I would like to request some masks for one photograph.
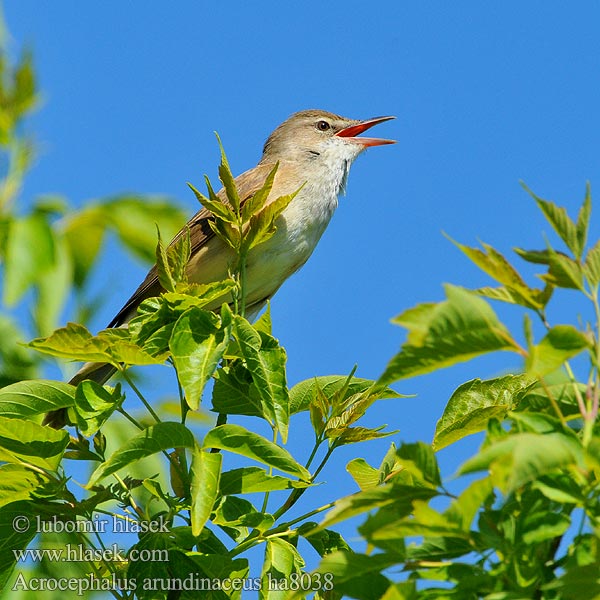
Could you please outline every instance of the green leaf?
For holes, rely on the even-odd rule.
[[[179,561],[174,573],[167,577],[167,584],[173,581],[173,574],[176,576],[175,581],[191,580],[190,574],[194,574],[194,581],[201,582],[191,593],[183,592],[181,599],[191,600],[195,597],[213,600],[245,600],[248,587],[253,584],[253,579],[249,577],[248,560],[240,558],[232,559],[228,556],[214,553],[187,552],[185,557],[191,564],[183,561]],[[203,586],[203,582],[211,582],[210,591]]]
[[[543,511],[525,516],[522,522],[522,539],[525,544],[539,544],[552,539],[563,535],[569,529],[571,522],[568,516],[558,513],[552,513],[547,511]]]
[[[221,472],[222,454],[205,452],[196,445],[193,450],[193,455],[191,468],[192,482],[191,486],[192,502],[190,511],[192,530],[192,535],[199,536],[209,518],[219,492],[219,484]]]
[[[574,327],[569,325],[559,325],[551,328],[539,344],[531,348],[526,363],[527,372],[537,377],[541,377],[556,370],[568,359],[578,354],[586,348],[590,346],[590,342],[586,336]]]
[[[30,499],[34,495],[34,491],[42,484],[42,479],[40,475],[23,465],[17,464],[4,464],[0,466],[0,508],[13,502]]]
[[[13,306],[22,298],[23,294],[47,272],[53,268],[55,263],[55,245],[54,236],[46,216],[37,211],[27,216],[12,220],[9,227],[4,259],[4,301],[7,306]]]
[[[270,422],[276,426],[282,438],[284,444],[287,440],[289,417],[289,399],[285,373],[286,355],[285,350],[280,346],[275,338],[264,333],[256,331],[246,319],[236,315],[234,323],[234,334],[251,375],[263,405],[263,414],[269,418]]]
[[[314,575],[320,574],[322,578],[321,583],[321,589],[325,588],[326,584],[334,583],[334,591],[344,593],[343,597],[360,598],[373,600],[382,598],[391,583],[380,573],[400,563],[401,559],[396,553],[367,555],[345,550],[339,550],[325,555]]]
[[[227,424],[218,426],[208,432],[203,441],[203,448],[218,448],[253,459],[286,473],[297,476],[304,481],[310,481],[310,474],[305,468],[295,461],[291,455],[284,449],[259,435],[240,426]]]
[[[55,430],[30,421],[0,417],[0,460],[9,463],[31,465],[55,471],[58,467],[69,440],[69,434],[63,430]]]
[[[506,413],[516,407],[527,392],[531,389],[533,382],[530,378],[524,375],[509,375],[502,377],[485,381],[474,379],[459,386],[452,395],[445,408],[442,416],[436,426],[433,443],[434,449],[439,450],[468,435],[484,430],[491,418],[503,418]]]
[[[574,480],[570,474],[558,475],[554,474],[543,479],[533,482],[532,488],[539,490],[545,497],[554,502],[565,504],[573,504],[581,507],[585,502],[585,495],[579,484]]]
[[[587,253],[583,269],[584,274],[591,288],[596,288],[600,283],[600,239]]]
[[[574,222],[570,219],[565,209],[549,201],[544,200],[534,194],[526,185],[522,184],[524,188],[533,198],[548,221],[567,246],[574,254],[578,258],[580,258],[584,247],[580,245],[580,235],[578,235],[578,229]]]
[[[597,600],[600,596],[600,581],[598,575],[598,563],[586,565],[572,568],[550,583],[543,587],[551,592],[557,590],[559,595],[557,597],[563,600]]]
[[[380,527],[361,528],[360,532],[366,535],[368,542],[376,544],[384,541],[391,542],[413,536],[441,536],[459,538],[467,538],[468,536],[457,524],[427,505],[424,501],[418,500],[413,503],[412,515],[401,519],[384,521]]]
[[[232,414],[265,417],[261,397],[253,380],[252,375],[246,366],[240,361],[234,361],[223,367],[218,369],[214,375],[215,381],[212,394],[213,411],[223,414]]]
[[[177,286],[178,290],[182,288],[182,293],[177,292],[173,293],[167,292],[158,297],[150,298],[142,302],[138,308],[138,314],[129,323],[128,329],[133,342],[143,347],[145,351],[153,355],[159,355],[167,351],[173,327],[182,314],[192,307],[203,308],[207,306],[214,308],[220,306],[219,300],[232,291],[234,285],[231,280],[203,285],[191,284],[183,286],[181,284]]]
[[[469,531],[475,517],[482,508],[484,504],[493,494],[493,486],[489,477],[472,482],[467,488],[462,491],[458,497],[454,499],[449,507],[444,514],[447,519],[455,523],[465,532]]]
[[[427,500],[438,494],[433,488],[401,485],[392,483],[387,485],[361,491],[336,501],[335,507],[328,512],[324,519],[319,525],[315,532],[326,528],[360,514],[379,508],[391,506],[399,513],[410,514],[414,500]]]
[[[581,383],[573,384],[562,370],[546,376],[543,383],[538,383],[533,387],[524,395],[518,408],[520,410],[529,410],[538,413],[545,413],[556,414],[554,407],[550,399],[550,396],[558,406],[564,416],[570,416],[580,413],[577,401],[576,389],[583,398],[586,394],[587,386]]]
[[[354,377],[347,383],[348,375],[332,375],[330,376],[321,376],[305,380],[293,386],[289,392],[289,398],[290,414],[306,411],[315,400],[319,392],[327,398],[332,398],[342,390],[344,391],[341,402],[352,396],[365,392],[371,388],[375,389],[376,381]],[[403,398],[407,396],[398,393],[391,388],[387,387],[382,389],[377,389],[378,399],[389,398]]]
[[[171,448],[193,448],[195,443],[194,437],[191,431],[182,424],[174,422],[161,422],[146,429],[133,437],[112,454],[110,458],[99,466],[92,474],[86,487],[90,488],[100,480],[117,471],[143,458]]]
[[[543,435],[532,433],[524,433],[514,434],[494,443],[480,451],[477,455],[466,461],[459,469],[459,474],[466,474],[486,470],[490,470],[493,482],[505,493],[509,493],[519,488],[529,482],[538,479],[546,474],[563,470],[581,464],[583,460],[580,444],[564,434],[556,432]]]
[[[313,533],[317,523],[309,521],[304,523],[297,529],[298,535],[303,536],[318,553],[321,557],[339,550],[351,551],[350,546],[339,533],[332,530],[323,530]]]
[[[415,337],[409,333],[409,340],[403,346],[400,352],[391,360],[378,382],[384,386],[396,380],[425,373],[460,362],[468,360],[484,353],[499,350],[516,350],[518,347],[503,324],[499,320],[489,304],[471,292],[454,286],[446,285],[447,300],[431,306],[426,333],[422,333],[424,319],[422,314],[419,323],[419,343],[415,344]],[[416,314],[413,308],[411,314]],[[397,319],[402,321],[402,315]]]
[[[538,309],[545,305],[540,301],[543,296],[543,290],[533,289],[528,286],[517,271],[502,254],[488,244],[482,243],[484,250],[466,246],[452,240],[455,245],[481,269],[504,286],[505,291],[515,303],[529,308]]]
[[[75,396],[75,403],[77,419],[77,425],[82,434],[89,437],[95,434],[106,421],[111,414],[117,409],[124,400],[124,396],[121,392],[119,386],[111,391],[91,380],[85,380],[78,385]]]
[[[258,596],[260,600],[285,600],[289,599],[290,579],[291,574],[300,574],[305,564],[304,560],[296,548],[288,542],[282,539],[273,537],[267,539],[265,551],[265,557],[261,577],[261,584]],[[276,589],[281,585],[282,589]]]
[[[231,327],[226,312],[222,321],[214,314],[192,306],[179,318],[172,331],[169,346],[178,375],[179,380],[184,390],[188,406],[193,410],[198,410],[203,390],[215,371],[229,343]]]
[[[8,418],[18,418],[27,419],[39,414],[43,414],[52,410],[73,406],[75,399],[75,387],[69,384],[57,381],[43,380],[31,380],[18,382],[0,389],[0,416]]]
[[[264,469],[257,467],[246,467],[228,471],[222,474],[221,476],[219,493],[224,496],[235,494],[243,494],[274,491],[299,488],[305,488],[310,484],[294,480],[285,477],[276,475],[269,475]]]
[[[36,527],[31,526],[24,532],[17,532],[15,527],[16,519],[21,519],[20,523],[25,523],[23,517],[27,518],[37,514],[37,510],[36,503],[32,501],[26,501],[20,500],[8,504],[0,508],[0,589],[4,589],[8,579],[14,568],[16,560],[14,551],[24,550],[36,535]]]
[[[396,466],[410,472],[421,480],[436,487],[441,485],[441,479],[437,460],[434,452],[432,446],[423,442],[417,442],[415,443],[403,443],[396,452]]]

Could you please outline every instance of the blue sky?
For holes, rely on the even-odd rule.
[[[443,299],[442,282],[474,287],[491,283],[441,233],[472,246],[480,239],[508,254],[513,246],[540,248],[551,231],[518,181],[523,180],[537,193],[576,212],[589,179],[594,193],[600,167],[600,4],[591,1],[419,2],[276,2],[248,3],[152,2],[52,3],[51,7],[32,0],[20,0],[4,6],[14,50],[26,44],[33,48],[45,104],[29,123],[44,151],[26,182],[24,199],[47,192],[62,192],[74,205],[125,190],[174,196],[192,214],[198,207],[185,181],[201,185],[204,172],[217,181],[218,148],[212,131],[219,131],[234,171],[241,172],[257,163],[265,138],[279,123],[296,110],[319,107],[357,119],[393,113],[398,120],[378,126],[374,134],[399,140],[397,145],[371,149],[354,164],[345,197],[310,262],[281,289],[272,304],[274,332],[288,351],[288,376],[291,384],[313,376],[349,372],[356,362],[360,377],[377,377],[403,341],[403,332],[388,319],[416,303]],[[431,440],[435,425],[453,389],[472,377],[488,378],[520,366],[516,358],[508,354],[480,359],[433,375],[397,383],[398,392],[418,394],[416,398],[380,402],[364,422],[372,427],[384,423],[400,431],[394,441]],[[98,286],[110,277],[114,284],[96,326],[103,327],[145,274],[146,266],[111,256],[104,260]],[[342,466],[356,455],[378,465],[390,439],[342,449],[322,478],[337,484],[331,493],[356,489]],[[439,454],[447,476],[476,447],[477,441],[466,441]],[[522,312],[495,305],[500,315],[511,327],[520,327]],[[559,298],[555,323],[570,319],[571,294]],[[297,449],[306,444],[306,430],[301,423],[289,443]],[[599,221],[592,217],[592,242]]]

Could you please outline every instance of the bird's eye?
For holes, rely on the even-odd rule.
[[[330,124],[327,121],[321,120],[317,122],[316,126],[319,131],[326,131],[330,129],[331,128]]]

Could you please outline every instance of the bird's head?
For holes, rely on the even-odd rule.
[[[306,110],[294,114],[276,128],[266,141],[261,162],[273,163],[279,161],[287,161],[329,164],[349,164],[364,150],[369,147],[396,143],[392,140],[362,137],[357,136],[375,125],[394,118],[390,116],[379,117],[366,120],[358,120],[350,119],[321,110]]]

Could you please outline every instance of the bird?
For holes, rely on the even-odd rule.
[[[338,205],[338,197],[345,192],[350,167],[354,160],[367,148],[395,143],[395,140],[365,137],[359,135],[377,124],[396,118],[390,115],[363,120],[351,119],[327,111],[311,109],[294,113],[274,130],[265,142],[261,159],[255,167],[243,172],[235,181],[242,204],[261,187],[274,166],[279,164],[267,203],[277,198],[300,190],[276,221],[274,236],[250,250],[247,259],[246,317],[250,319],[256,316],[289,276],[305,264],[317,245]],[[175,243],[189,231],[191,252],[186,271],[188,282],[202,284],[226,279],[235,258],[233,251],[210,227],[211,213],[204,207],[192,217],[171,243]],[[165,291],[160,284],[155,264],[143,281],[107,327],[124,327],[135,316],[140,303]],[[103,385],[117,371],[113,365],[100,363],[85,363],[69,382],[74,385],[89,378]],[[58,428],[64,426],[67,409],[60,409],[46,414],[44,424]],[[219,309],[221,302],[204,307],[209,310]],[[222,188],[217,195],[224,200],[226,192]]]

